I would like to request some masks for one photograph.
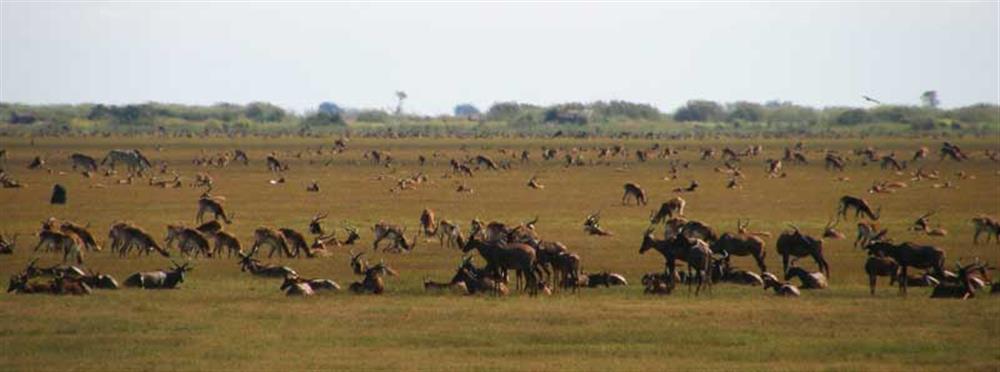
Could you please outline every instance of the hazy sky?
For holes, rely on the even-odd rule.
[[[945,107],[1000,101],[1000,6],[994,1],[971,3],[837,3],[593,4],[579,3],[515,4],[383,3],[379,4],[257,3],[21,3],[4,0],[0,4],[0,101],[32,103],[129,103],[153,101],[200,104],[265,101],[301,111],[329,99],[343,106],[384,108],[394,105],[396,89],[408,92],[407,111],[429,114],[449,112],[456,103],[471,102],[485,109],[491,102],[511,100],[540,103],[621,99],[649,103],[670,111],[694,97],[721,101],[782,99],[815,106],[864,105],[859,95],[866,94],[891,103],[917,104],[922,91],[936,89]]]

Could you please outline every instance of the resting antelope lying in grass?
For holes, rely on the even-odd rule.
[[[131,275],[125,279],[124,285],[127,287],[135,287],[149,289],[176,289],[179,284],[184,282],[186,272],[193,270],[188,263],[180,265],[172,261],[173,267],[170,271],[162,270],[147,272],[138,272]]]

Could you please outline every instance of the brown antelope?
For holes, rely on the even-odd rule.
[[[198,201],[198,206],[199,206],[196,218],[197,223],[202,223],[204,220],[203,216],[205,212],[211,212],[213,215],[213,219],[218,219],[221,217],[226,224],[231,224],[231,217],[226,214],[222,204],[225,199],[221,197],[216,197],[210,196],[207,191]]]
[[[832,152],[828,152],[825,158],[825,169],[830,170],[831,168],[838,171],[844,171],[846,162],[843,157],[837,154]]]
[[[930,149],[925,146],[923,146],[915,152],[913,158],[912,156],[911,162],[915,162],[918,160],[927,158],[928,155],[930,155]]]
[[[129,251],[134,248],[137,249],[139,254],[147,254],[151,251],[155,250],[165,257],[169,257],[169,253],[165,249],[161,248],[154,238],[148,233],[139,227],[131,225],[127,225],[121,228],[121,234],[123,238],[123,244],[119,251],[120,256],[126,256]]]
[[[434,211],[426,207],[422,212],[420,216],[419,220],[421,231],[427,238],[437,235],[437,231],[439,226],[435,220],[435,216]]]
[[[518,273],[517,278],[524,277],[529,294],[533,296],[537,294],[539,281],[536,275],[535,267],[536,259],[536,250],[529,245],[520,243],[498,244],[481,241],[474,236],[470,236],[468,241],[459,238],[458,242],[464,254],[474,249],[487,261],[485,271],[497,274],[496,277],[505,277],[508,270],[513,269]],[[523,287],[516,285],[519,289]]]
[[[370,266],[367,261],[360,257],[365,253],[354,254],[351,250],[351,259],[350,264],[355,274],[364,276],[363,281],[352,283],[349,287],[352,292],[359,294],[369,293],[376,294],[382,294],[385,289],[383,275],[399,276],[397,272],[386,265],[382,262],[374,266]]]
[[[743,233],[736,234],[724,233],[719,239],[711,243],[711,249],[713,253],[720,254],[740,256],[752,256],[763,273],[766,269],[765,261],[766,253],[764,249],[765,242],[757,236]]]
[[[767,159],[766,162],[768,166],[767,169],[767,174],[768,178],[778,178],[782,173],[782,161],[775,159]]]
[[[864,268],[869,278],[870,294],[875,296],[875,290],[878,276],[883,276],[890,277],[890,284],[895,281],[895,278],[899,269],[899,265],[892,259],[888,257],[878,256],[869,256],[865,263]]]
[[[443,248],[446,244],[448,248],[457,247],[457,238],[461,236],[461,231],[458,225],[448,220],[441,220],[437,227],[437,231],[440,245]]]
[[[857,223],[857,235],[853,245],[858,248],[866,247],[869,242],[881,240],[887,235],[888,229],[879,230],[877,223],[871,222],[861,221]]]
[[[931,298],[955,298],[966,299],[975,297],[975,293],[977,289],[976,281],[972,274],[977,271],[986,272],[985,265],[978,262],[963,266],[960,261],[956,263],[956,272],[958,276],[956,283],[943,283],[935,287],[932,292]]]
[[[166,244],[167,248],[172,247],[173,242],[176,240],[182,254],[188,255],[193,249],[196,258],[200,252],[207,257],[212,257],[212,251],[209,242],[202,233],[195,229],[181,225],[167,225],[167,231]]]
[[[604,229],[600,227],[600,211],[589,215],[586,219],[583,225],[584,227],[584,231],[591,235],[604,236],[613,236],[613,233]]]
[[[855,209],[855,218],[858,218],[862,213],[875,222],[879,219],[881,208],[877,211],[873,211],[870,205],[865,199],[846,195],[840,198],[837,213],[838,218],[847,218],[847,211],[852,208]]]
[[[697,180],[692,180],[689,186],[681,188],[676,188],[672,190],[673,192],[678,193],[688,193],[696,191],[696,190],[700,185]]]
[[[947,156],[954,160],[960,162],[969,158],[957,145],[950,144],[949,142],[944,142],[939,152],[941,160],[944,160]]]
[[[709,291],[711,291],[711,281],[709,276],[713,258],[711,249],[707,243],[699,239],[690,239],[684,236],[680,235],[668,240],[658,240],[653,237],[653,229],[649,227],[646,231],[639,253],[642,254],[651,248],[659,252],[665,259],[667,272],[672,281],[676,276],[675,260],[680,260],[688,263],[688,276],[697,279],[697,288],[694,294],[698,295],[703,284],[707,283]],[[689,280],[689,291],[694,282]],[[695,275],[690,275],[693,270]]]
[[[940,227],[932,228],[930,226],[930,216],[937,212],[931,211],[921,216],[916,220],[914,222],[910,229],[917,232],[921,232],[929,236],[941,237],[948,235],[948,231]]]
[[[84,245],[87,250],[94,251],[100,251],[101,247],[97,243],[93,235],[88,231],[86,227],[79,225],[69,221],[65,221],[60,225],[60,229],[63,233],[76,235]]]
[[[279,173],[277,172],[287,171],[289,168],[287,164],[282,162],[276,157],[276,153],[272,153],[267,156],[266,161],[268,169],[273,173]]]
[[[679,196],[677,196],[665,202],[661,206],[659,210],[654,213],[651,212],[650,222],[653,224],[658,224],[666,218],[681,217],[684,215],[684,208],[686,205],[686,201]]]
[[[304,251],[307,257],[312,258],[312,254],[310,250],[310,246],[303,235],[293,229],[287,228],[280,228],[279,231],[284,239],[288,248],[291,253],[289,257],[297,257]]]
[[[237,255],[243,252],[241,244],[236,236],[228,232],[220,230],[206,235],[211,235],[214,239],[214,243],[213,256],[221,257],[221,253],[225,250],[227,253],[227,258],[231,257],[235,254]]]
[[[267,245],[272,249],[269,251],[268,258],[272,257],[275,252],[279,252],[279,256],[283,255],[289,257],[294,257],[283,235],[280,231],[266,227],[260,227],[254,230],[254,236],[255,242],[251,248],[251,252],[256,252],[260,246]],[[253,254],[248,255],[253,257]]]
[[[973,239],[973,244],[978,244],[978,239],[982,233],[986,233],[986,243],[988,244],[991,236],[994,237],[994,242],[1000,243],[1000,221],[990,216],[982,214],[971,219],[972,222],[975,228]]]
[[[769,231],[753,231],[749,230],[750,219],[746,219],[745,222],[738,218],[737,223],[738,233],[740,234],[756,236],[762,238],[770,238],[772,235]]]
[[[931,270],[932,274],[938,277],[942,277],[944,272],[943,268],[945,256],[944,250],[933,246],[923,245],[918,245],[913,243],[907,242],[896,244],[886,241],[875,241],[870,243],[865,247],[871,256],[888,257],[893,259],[900,267],[900,276],[904,278],[907,276],[907,269],[911,267]],[[905,296],[906,293],[907,281],[903,279],[900,283],[900,293]]]
[[[540,190],[545,188],[546,187],[539,182],[538,183],[537,176],[531,176],[533,177],[529,180],[527,185],[531,188]]]
[[[222,224],[215,220],[211,220],[201,224],[195,228],[197,230],[203,234],[207,236],[213,235],[218,232],[223,230]]]
[[[646,205],[646,194],[644,190],[637,184],[633,183],[626,183],[624,186],[624,193],[622,197],[622,204],[627,205],[629,197],[636,199],[636,205]]]
[[[397,237],[404,235],[405,229],[397,225],[389,223],[385,221],[380,221],[372,227],[374,237],[373,246],[373,250],[378,250],[379,243],[385,239],[390,239],[389,241],[394,243],[397,241]]]
[[[839,224],[839,219],[832,219],[832,217],[824,227],[824,232],[822,236],[824,238],[832,239],[837,240],[845,239],[847,237],[842,233],[834,228]]]
[[[792,225],[793,231],[784,231],[778,238],[776,242],[777,253],[782,256],[783,272],[787,272],[789,265],[789,257],[798,257],[811,256],[816,262],[821,272],[830,277],[829,270],[829,266],[823,255],[823,240],[814,238],[810,236],[803,234],[796,226]]]
[[[66,262],[69,257],[73,256],[78,264],[83,264],[83,253],[80,247],[84,245],[75,234],[66,234],[52,230],[43,230],[38,234],[39,242],[34,249],[36,253],[40,247],[45,246],[47,251],[55,250],[63,252],[63,262]]]

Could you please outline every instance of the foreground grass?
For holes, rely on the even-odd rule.
[[[831,290],[808,292],[800,299],[779,299],[761,289],[719,285],[710,296],[689,297],[683,289],[669,297],[647,297],[638,286],[555,294],[551,297],[471,298],[422,292],[423,278],[447,279],[462,254],[422,241],[414,253],[403,255],[369,254],[384,259],[403,274],[388,280],[389,292],[380,297],[334,294],[305,299],[284,298],[273,281],[241,274],[234,259],[197,260],[187,283],[175,291],[106,290],[84,298],[0,295],[0,370],[109,369],[173,370],[208,369],[402,369],[591,370],[738,369],[763,370],[939,370],[956,366],[976,370],[1000,369],[1000,299],[984,294],[970,301],[929,300],[927,289],[914,288],[906,299],[882,283],[877,297],[870,297],[861,267],[864,256],[844,241],[827,241],[826,252],[832,267]],[[748,178],[742,191],[725,190],[725,177],[712,171],[720,162],[696,160],[699,146],[725,146],[719,143],[679,142],[683,159],[693,162],[678,181],[664,181],[665,161],[567,168],[556,163],[531,165],[500,173],[481,172],[465,182],[477,190],[471,195],[454,193],[458,180],[442,178],[448,158],[485,153],[498,158],[497,147],[530,148],[537,159],[539,146],[591,146],[614,142],[610,140],[448,140],[353,141],[346,154],[293,157],[283,152],[314,148],[328,139],[246,139],[236,141],[159,139],[47,139],[30,146],[23,140],[0,139],[0,146],[11,150],[11,172],[29,188],[0,191],[0,230],[22,234],[16,255],[0,257],[0,274],[4,279],[28,261],[39,221],[51,215],[91,224],[102,239],[113,220],[129,219],[162,237],[165,223],[192,222],[198,189],[165,190],[144,185],[119,186],[110,178],[27,171],[22,166],[35,155],[46,155],[54,171],[69,171],[64,159],[77,150],[95,156],[113,147],[142,147],[154,161],[166,161],[189,181],[197,171],[211,172],[237,221],[229,227],[249,246],[252,230],[259,225],[304,227],[315,211],[330,211],[330,229],[344,218],[364,228],[381,219],[408,225],[414,231],[419,210],[428,207],[466,227],[471,217],[517,222],[539,215],[542,237],[564,242],[583,257],[586,271],[613,270],[636,282],[641,274],[663,268],[660,256],[636,254],[650,208],[620,206],[621,183],[638,181],[651,195],[652,205],[668,198],[670,190],[697,178],[703,189],[686,197],[689,215],[728,232],[738,217],[752,218],[752,228],[778,233],[790,222],[815,235],[831,216],[836,198],[845,193],[861,196],[873,180],[903,180],[907,177],[853,164],[846,174],[853,181],[840,184],[818,164],[788,168],[788,179],[764,179],[760,158],[743,164]],[[996,165],[982,160],[959,164],[934,160],[925,163],[958,184],[958,190],[934,189],[930,182],[916,183],[894,195],[865,195],[883,210],[882,222],[897,239],[932,242],[946,248],[949,259],[980,257],[997,263],[1000,251],[995,244],[971,246],[969,218],[976,213],[999,213]],[[312,260],[279,260],[310,277],[330,277],[345,285],[358,278],[349,273],[345,250],[332,257]],[[88,266],[123,279],[130,272],[166,267],[169,263],[160,258],[119,259],[102,252],[88,256]],[[202,149],[212,153],[237,147],[250,151],[251,167],[197,168],[189,163]],[[400,194],[388,193],[394,178],[417,173],[416,154],[442,153],[424,168],[432,183]],[[904,231],[913,218],[932,208],[941,210],[934,218],[952,234],[936,241]],[[261,158],[276,149],[293,164],[285,185],[271,187]],[[586,237],[579,229],[584,216],[600,208],[604,226],[617,234],[610,238]],[[366,165],[360,152],[373,148],[389,149],[401,165],[395,170]],[[44,204],[55,181],[70,188],[70,205],[61,208]],[[906,155],[924,142],[898,140],[873,144]],[[807,142],[809,149],[852,149],[866,144],[846,141]],[[970,153],[996,144],[983,139],[960,142]],[[538,192],[523,186],[536,173],[547,188]],[[304,192],[305,184],[315,178],[324,189],[318,194]],[[771,241],[767,260],[772,270],[780,265]],[[768,141],[768,156],[776,156],[785,143]],[[952,175],[962,169],[978,179],[960,181]],[[44,254],[42,264],[58,262],[55,254]],[[648,147],[648,142],[628,141],[628,148]],[[751,259],[735,258],[740,266],[751,267]],[[371,245],[368,231],[357,249]],[[853,233],[851,223],[841,223],[841,231]],[[165,145],[162,152],[151,150],[154,143]],[[100,182],[108,188],[89,188]]]

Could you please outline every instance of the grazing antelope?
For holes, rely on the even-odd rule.
[[[951,144],[948,142],[944,142],[940,150],[939,151],[941,160],[944,160],[947,156],[954,160],[960,162],[968,159],[968,156],[962,152],[962,150],[956,145]]]
[[[194,229],[207,236],[213,235],[223,230],[223,225],[216,220],[212,220],[201,224]]]
[[[986,233],[986,242],[988,245],[991,235],[996,243],[1000,243],[1000,221],[990,216],[982,214],[971,219],[972,222],[975,228],[973,239],[973,244],[978,244],[978,238],[982,233]]]
[[[119,252],[120,256],[125,257],[130,250],[134,248],[138,250],[139,254],[148,253],[153,250],[158,252],[165,257],[169,257],[169,253],[165,249],[161,248],[153,237],[138,226],[126,225],[121,228],[121,235],[123,242]]]
[[[803,234],[796,226],[792,225],[793,231],[784,231],[778,238],[776,242],[777,253],[782,256],[783,271],[787,273],[789,265],[789,257],[798,257],[811,256],[817,264],[821,272],[830,278],[829,266],[823,255],[823,240],[814,238],[810,236]]]
[[[929,154],[930,156],[930,149],[925,146],[923,146],[915,152],[913,158],[912,156],[911,162],[915,162],[918,160],[925,159]]]
[[[241,163],[245,166],[248,165],[249,160],[247,155],[243,150],[237,149],[234,152],[233,160]]]
[[[832,152],[828,152],[824,158],[825,164],[825,169],[828,170],[833,169],[839,171],[844,171],[846,162],[843,157],[837,154]]]
[[[420,216],[419,220],[421,231],[427,238],[437,235],[437,231],[439,226],[435,220],[435,216],[434,211],[426,207],[422,212]]]
[[[70,221],[64,221],[59,227],[61,232],[65,234],[74,235],[81,241],[86,249],[92,251],[100,251],[101,247],[97,243],[93,235],[88,231],[86,227],[76,224]]]
[[[477,165],[481,166],[485,166],[492,170],[498,170],[496,163],[489,157],[481,154],[476,156],[475,161]]]
[[[380,221],[374,225],[372,229],[374,234],[373,250],[378,250],[379,244],[382,241],[386,239],[395,244],[398,240],[400,236],[404,236],[405,232],[405,228],[401,228],[400,226],[383,221]],[[398,246],[391,246],[388,248],[397,249],[398,251]],[[387,247],[382,250],[388,249]]]
[[[761,275],[764,283],[763,287],[765,291],[768,289],[773,288],[776,295],[783,297],[799,297],[801,293],[797,287],[791,284],[779,281],[775,275],[767,272],[766,272]]]
[[[185,273],[194,270],[188,263],[180,265],[172,261],[173,267],[170,271],[162,270],[147,272],[136,272],[126,278],[123,284],[127,287],[135,287],[147,289],[176,289],[179,284],[184,282],[185,277]]]
[[[83,252],[80,247],[83,244],[75,234],[67,234],[52,230],[43,230],[38,233],[39,239],[39,243],[35,246],[34,251],[37,252],[39,248],[45,246],[47,251],[55,250],[63,252],[63,263],[72,256],[78,264],[83,264]]]
[[[932,275],[943,278],[945,253],[943,249],[927,245],[919,245],[909,242],[898,244],[886,241],[875,241],[870,243],[865,247],[871,256],[890,257],[900,266],[900,276],[907,277],[907,268],[912,267],[920,269],[931,269]],[[905,280],[900,282],[900,294],[905,295],[907,284]]]
[[[529,245],[520,243],[500,244],[486,242],[479,240],[474,236],[470,236],[467,242],[460,237],[457,241],[465,254],[475,248],[487,263],[486,272],[496,273],[498,277],[505,277],[505,273],[511,269],[515,270],[519,277],[524,276],[529,294],[533,296],[537,294],[539,281],[536,275],[536,250]]]
[[[297,257],[304,251],[307,257],[312,258],[312,253],[310,249],[310,245],[306,242],[304,235],[299,232],[289,228],[280,228],[279,231],[284,239],[290,253],[289,257]]]
[[[651,212],[650,222],[653,224],[658,224],[666,218],[682,217],[684,214],[684,208],[686,205],[686,201],[679,196],[677,196],[665,202],[661,206],[659,210],[654,213]]]
[[[272,249],[269,251],[268,258],[272,257],[275,252],[279,252],[279,256],[284,255],[288,257],[294,257],[283,234],[279,231],[268,227],[260,227],[254,230],[254,234],[255,241],[251,249],[252,253],[248,256],[253,256],[260,246],[267,245]]]
[[[208,241],[202,233],[195,229],[181,225],[167,225],[167,235],[165,240],[167,248],[171,248],[175,240],[182,254],[187,255],[193,250],[196,258],[200,252],[211,259],[212,251]]]
[[[606,236],[613,236],[613,233],[604,229],[600,227],[600,211],[588,215],[588,216],[583,224],[585,233],[586,231],[589,235]]]
[[[636,205],[646,205],[646,194],[644,190],[637,184],[633,183],[626,183],[624,186],[624,193],[622,199],[622,204],[627,205],[628,198],[631,197],[636,200]]]
[[[658,240],[653,237],[653,229],[651,228],[646,231],[639,253],[642,254],[651,248],[659,252],[665,259],[667,272],[672,279],[676,276],[675,260],[680,260],[688,263],[688,274],[697,280],[697,288],[694,294],[698,295],[703,284],[707,281],[709,291],[711,291],[711,281],[709,275],[713,258],[711,249],[708,244],[700,239],[690,239],[680,234],[671,240]],[[689,292],[693,282],[689,282]]]
[[[870,205],[865,199],[847,195],[840,197],[837,213],[838,218],[847,218],[847,211],[852,208],[855,210],[855,218],[859,218],[863,214],[872,220],[877,221],[880,215],[881,207],[877,211],[873,211]]]
[[[231,217],[227,215],[222,204],[225,198],[219,197],[211,197],[207,192],[201,196],[198,201],[198,211],[196,217],[196,222],[201,224],[204,220],[203,215],[207,212],[211,212],[213,215],[213,219],[218,219],[221,217],[226,224],[231,224]]]
[[[94,158],[84,154],[79,153],[75,153],[70,156],[70,160],[72,164],[72,169],[76,170],[81,167],[85,172],[95,172],[99,169],[96,161]]]
[[[108,164],[111,170],[115,170],[117,163],[125,163],[130,173],[131,174],[136,173],[141,177],[144,171],[149,170],[152,166],[149,160],[137,149],[126,150],[118,149],[110,150],[100,164],[103,165]]]
[[[275,153],[272,153],[267,156],[266,160],[267,166],[270,172],[274,173],[278,173],[283,171],[287,171],[289,168],[287,164],[282,162],[277,158]]]

